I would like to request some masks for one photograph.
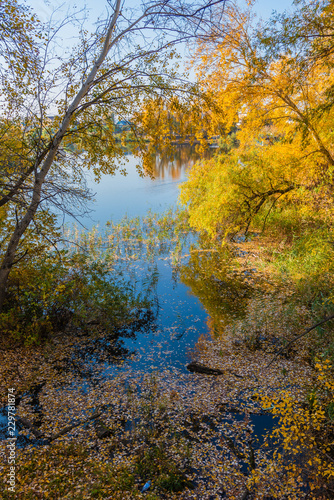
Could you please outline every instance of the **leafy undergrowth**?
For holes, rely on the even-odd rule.
[[[58,331],[63,330],[70,323],[75,327],[85,330],[90,323],[89,331],[94,323],[109,332],[122,323],[129,320],[130,311],[137,307],[148,307],[148,302],[141,298],[131,283],[127,282],[115,273],[106,262],[97,261],[92,263],[84,253],[80,254],[70,254],[64,251],[61,262],[55,253],[46,254],[43,262],[30,262],[13,271],[9,284],[7,298],[3,311],[0,316],[0,341],[4,346],[35,345],[48,339]]]
[[[21,429],[20,434],[28,439],[25,448],[17,448],[17,482],[15,495],[6,490],[6,464],[2,466],[1,486],[7,498],[91,499],[189,499],[208,500],[214,498],[237,500],[247,497],[251,499],[328,499],[333,497],[333,377],[330,358],[333,341],[330,325],[325,325],[286,347],[303,330],[311,326],[320,315],[330,313],[331,280],[320,290],[315,286],[317,267],[306,287],[299,286],[291,266],[283,278],[274,252],[255,240],[247,242],[238,242],[231,251],[217,244],[189,247],[187,261],[178,253],[174,262],[182,279],[201,300],[210,315],[208,322],[209,335],[200,338],[192,354],[196,361],[222,372],[219,376],[184,374],[176,370],[154,371],[154,360],[145,359],[150,365],[150,373],[141,373],[131,369],[106,374],[106,366],[123,364],[126,359],[139,359],[139,355],[127,351],[117,337],[117,329],[108,330],[87,323],[87,319],[67,333],[54,333],[44,344],[4,350],[0,369],[1,385],[17,389],[17,417],[26,418],[42,434],[43,442],[36,440],[29,428]],[[109,241],[111,252],[116,248],[120,259],[131,263],[141,255],[143,238],[141,225],[128,221],[127,227],[117,227],[115,239]],[[167,218],[158,224],[162,233],[159,237],[149,219],[145,254],[164,256],[170,249],[163,248],[164,238],[171,239]],[[133,304],[143,312],[148,329],[155,316],[130,300],[120,316],[121,322],[138,323]],[[107,284],[100,303],[102,312],[109,288]],[[149,480],[152,484],[146,493],[140,491]],[[106,437],[99,436],[99,426],[108,431]],[[96,249],[94,235],[86,243]],[[265,425],[270,429],[267,439],[263,437]],[[136,297],[130,288],[129,298]],[[181,224],[180,233],[186,232]]]
[[[309,498],[321,498],[326,499],[333,498],[334,492],[334,448],[333,444],[334,430],[333,410],[334,406],[334,388],[332,367],[329,360],[318,360],[315,366],[317,376],[315,382],[307,385],[306,398],[299,402],[294,392],[290,389],[281,390],[273,397],[260,397],[262,406],[266,409],[270,409],[273,415],[279,419],[278,424],[270,436],[274,450],[273,459],[263,466],[262,470],[253,472],[250,482],[255,488],[258,483],[271,485],[271,491],[278,496],[294,490],[302,494],[306,485]]]
[[[248,437],[252,430],[247,416],[236,423],[223,403],[230,404],[231,400],[227,395],[224,383],[212,386],[212,380],[176,373],[167,372],[162,374],[136,374],[126,373],[111,380],[101,381],[96,389],[91,388],[87,396],[76,387],[44,386],[38,395],[40,408],[44,410],[42,420],[38,428],[46,438],[52,436],[74,420],[84,418],[98,408],[102,414],[100,418],[111,433],[107,437],[98,440],[95,423],[90,422],[75,428],[67,434],[38,448],[31,444],[23,450],[18,450],[17,463],[17,487],[14,498],[144,498],[139,491],[148,480],[152,481],[152,486],[145,498],[209,498],[222,493],[222,488],[226,487],[230,498],[237,497],[238,493],[244,489],[245,479],[240,467],[248,462]],[[26,394],[18,406],[18,413],[36,424],[37,416]],[[256,412],[256,404],[250,400],[250,405]]]
[[[225,330],[225,334],[214,338],[202,337],[196,347],[196,358],[201,364],[220,369],[227,374],[233,374],[238,378],[227,387],[232,398],[237,390],[245,398],[255,400],[264,412],[269,412],[274,418],[274,428],[267,433],[261,446],[262,453],[254,452],[255,460],[251,472],[247,477],[246,485],[251,498],[258,499],[269,498],[280,499],[284,498],[299,499],[309,498],[327,500],[334,497],[334,448],[333,444],[334,430],[334,399],[333,368],[330,361],[325,359],[317,360],[312,368],[305,360],[306,347],[275,357],[276,346],[265,342],[249,349],[248,336],[241,341]],[[238,400],[238,408],[242,407],[242,401]]]
[[[273,398],[282,387],[292,387],[299,406],[308,399],[305,381],[313,379],[313,370],[305,364],[298,364],[292,359],[281,357],[268,369],[264,368],[273,355],[269,352],[249,351],[246,346],[236,345],[234,335],[222,338],[201,338],[194,354],[203,364],[220,369],[223,374],[217,377],[181,373],[175,370],[149,373],[122,372],[112,377],[104,377],[104,359],[94,365],[94,370],[89,377],[90,358],[80,358],[80,371],[77,365],[69,362],[74,352],[72,342],[58,336],[52,347],[42,346],[34,349],[29,356],[21,351],[19,374],[10,369],[17,366],[17,353],[13,351],[6,354],[6,384],[15,383],[22,396],[17,407],[18,416],[28,419],[50,442],[38,447],[30,430],[21,430],[21,435],[27,435],[32,440],[26,448],[17,450],[17,486],[14,498],[69,498],[73,499],[106,498],[196,499],[225,498],[238,500],[248,491],[252,498],[267,498],[274,486],[264,481],[255,483],[272,459],[273,447],[265,447],[260,431],[255,429],[256,419],[265,419],[266,425],[272,426],[265,400],[259,399],[260,390],[263,398]],[[22,377],[24,368],[36,390],[24,392],[25,381]],[[109,435],[99,439],[97,432],[98,420],[109,430]],[[288,498],[302,498],[300,488],[290,487]],[[84,422],[55,439],[55,435],[76,422]],[[140,492],[147,480],[153,484],[145,495]],[[88,420],[96,410],[102,414],[97,419]],[[6,477],[6,467],[3,468],[2,482]],[[11,498],[9,491],[4,498]],[[284,482],[284,473],[279,479]]]
[[[272,455],[265,453],[265,460],[258,459],[246,483],[252,498],[304,498],[325,499],[334,498],[333,407],[334,403],[333,384],[334,339],[333,321],[328,321],[306,333],[312,326],[333,314],[333,255],[329,227],[318,231],[311,225],[298,232],[294,226],[264,235],[249,235],[248,240],[240,238],[226,246],[234,256],[227,270],[224,261],[220,264],[221,252],[217,251],[217,244],[211,243],[212,251],[193,258],[191,264],[181,269],[181,277],[205,305],[210,315],[208,323],[211,336],[199,338],[194,355],[197,361],[206,366],[222,370],[225,378],[228,372],[245,378],[232,382],[229,388],[231,395],[239,385],[240,393],[256,398],[260,405],[276,419],[275,430],[266,437],[267,450],[273,450]]]

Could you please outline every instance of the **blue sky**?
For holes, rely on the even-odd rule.
[[[254,8],[258,14],[260,16],[264,18],[268,18],[274,9],[278,12],[282,12],[285,10],[291,10],[292,0],[257,0],[254,6]]]
[[[87,0],[84,2],[77,2],[74,0],[65,1],[61,0],[43,1],[45,0],[27,0],[27,4],[31,5],[41,17],[45,17],[49,16],[55,6],[63,5],[67,7],[76,4],[81,8],[86,4],[91,11],[92,18],[97,18],[104,10],[107,3],[105,0]],[[254,9],[258,16],[267,19],[273,11],[282,12],[291,8],[293,0],[258,0],[255,2]],[[125,3],[134,5],[140,3],[133,0]],[[244,4],[244,0],[238,0],[239,4]]]
[[[41,20],[45,22],[49,20],[54,10],[59,8],[59,12],[54,16],[59,19],[63,19],[66,12],[72,10],[75,5],[79,11],[86,5],[88,13],[87,18],[88,22],[85,26],[90,30],[94,31],[94,23],[99,17],[106,18],[106,12],[107,0],[30,0],[26,0],[26,3],[34,9]],[[255,0],[253,8],[258,17],[267,20],[274,10],[281,14],[284,10],[292,11],[293,0]],[[75,30],[72,26],[68,25],[62,31],[63,44],[60,43],[63,47],[70,46],[74,43],[73,36],[75,36]],[[132,7],[138,6],[143,0],[124,0],[125,6]],[[242,6],[245,6],[247,0],[234,0]],[[178,50],[182,54],[184,50],[181,45]],[[194,78],[192,70],[190,73],[190,79]]]

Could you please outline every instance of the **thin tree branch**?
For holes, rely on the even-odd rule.
[[[305,331],[293,339],[285,346],[280,349],[265,368],[269,368],[272,364],[282,352],[283,352],[295,342],[313,330],[319,326],[320,326],[325,323],[334,319],[334,314],[322,320]]]

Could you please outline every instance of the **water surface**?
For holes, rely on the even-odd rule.
[[[237,279],[222,277],[223,270],[218,269],[214,253],[195,253],[175,266],[169,257],[167,248],[166,252],[159,252],[151,261],[144,258],[117,262],[117,270],[138,292],[145,291],[150,281],[150,305],[148,309],[139,311],[138,320],[118,330],[117,339],[108,337],[88,340],[78,338],[73,350],[62,362],[63,391],[78,391],[73,397],[73,403],[93,393],[101,382],[129,372],[138,373],[155,373],[170,370],[183,376],[188,374],[186,366],[191,361],[191,354],[199,338],[214,336],[216,325],[222,322],[222,318],[242,308],[248,292],[247,284]],[[99,184],[89,180],[89,186],[96,194],[92,214],[81,221],[88,229],[98,222],[100,232],[108,221],[120,222],[124,216],[133,217],[144,217],[150,211],[160,213],[176,205],[180,184],[185,181],[188,169],[195,163],[196,157],[189,148],[179,148],[175,159],[155,159],[154,178],[140,177],[136,170],[136,158],[128,156],[128,175],[103,176]],[[39,404],[38,395],[33,397],[33,410],[37,416],[48,410]],[[0,431],[4,439],[6,428],[6,408],[0,412],[3,427]],[[261,431],[261,416],[253,417],[257,433]],[[75,382],[79,372],[80,383]],[[185,393],[192,391],[185,386]],[[64,376],[68,369],[68,378]]]
[[[158,157],[152,158],[154,179],[149,176],[140,177],[136,168],[139,160],[131,155],[127,155],[125,167],[128,175],[123,175],[118,172],[113,176],[103,174],[100,183],[94,182],[92,174],[88,173],[88,186],[95,194],[95,201],[92,205],[92,212],[88,218],[81,219],[87,228],[97,222],[101,226],[111,219],[115,222],[119,222],[125,214],[130,217],[145,216],[149,210],[160,213],[172,206],[176,206],[179,189],[179,185],[186,180],[187,169],[191,167],[198,158],[191,147],[183,146],[177,149],[174,158]]]

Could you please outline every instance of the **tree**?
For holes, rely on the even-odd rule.
[[[291,203],[300,206],[302,210],[330,212],[332,208],[334,154],[332,146],[332,134],[333,112],[330,100],[334,81],[331,54],[324,58],[319,48],[320,38],[316,36],[316,27],[328,25],[325,17],[333,15],[331,2],[313,2],[305,19],[305,7],[292,18],[274,19],[270,25],[254,27],[251,10],[243,11],[230,4],[226,9],[221,33],[212,32],[198,46],[198,75],[203,88],[220,109],[220,117],[212,111],[213,118],[222,119],[227,134],[236,124],[239,130],[236,134],[241,146],[207,165],[198,165],[190,174],[189,183],[183,186],[182,200],[189,205],[191,223],[199,229],[205,229],[214,235],[223,228],[226,233],[240,231],[243,227],[247,231],[252,221],[261,211],[268,214],[275,204]],[[305,39],[306,28],[292,31],[297,19],[309,22],[313,11],[313,35],[309,40]]]
[[[91,168],[97,178],[103,173],[114,173],[119,159],[123,154],[121,145],[116,142],[113,133],[113,113],[127,120],[149,95],[161,98],[184,93],[191,88],[172,70],[170,62],[175,55],[174,49],[177,43],[191,41],[208,30],[214,19],[219,21],[220,4],[224,5],[224,0],[200,0],[196,2],[169,0],[144,2],[140,10],[126,9],[120,0],[108,3],[109,13],[106,21],[98,24],[95,34],[89,36],[80,24],[80,17],[70,13],[63,22],[43,26],[37,23],[36,16],[13,0],[5,0],[0,9],[1,22],[6,26],[2,36],[1,55],[5,54],[1,86],[3,109],[0,122],[2,140],[0,205],[3,227],[0,274],[0,310],[5,300],[7,280],[12,266],[27,253],[23,246],[23,237],[40,210],[53,204],[64,206],[64,198],[77,199],[88,197],[84,185],[84,168]],[[79,43],[66,59],[59,54],[61,30],[68,23],[77,23]],[[134,146],[145,153],[145,142],[134,122],[133,131],[136,141]]]

